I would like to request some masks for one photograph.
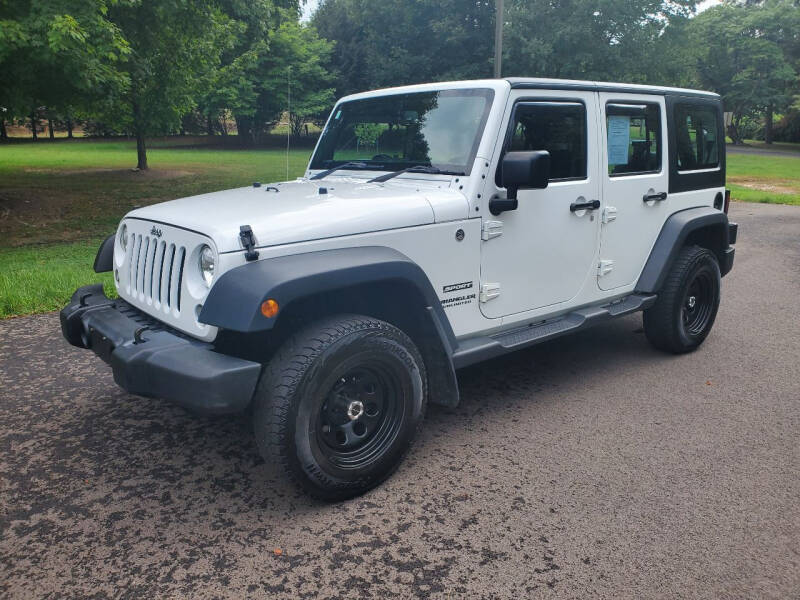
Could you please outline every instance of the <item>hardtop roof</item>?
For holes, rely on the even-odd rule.
[[[625,83],[601,82],[577,80],[538,78],[510,77],[506,79],[513,89],[554,89],[611,92],[668,95],[699,96],[711,99],[716,99],[720,97],[717,93],[700,90]]]
[[[679,88],[636,84],[545,78],[508,77],[499,79],[465,80],[416,84],[372,90],[351,94],[339,99],[339,103],[347,101],[362,99],[383,95],[410,93],[450,89],[488,88],[498,91],[504,88],[519,89],[614,92],[636,94],[651,94],[665,96],[690,96],[712,100],[720,100],[720,95],[707,91]]]

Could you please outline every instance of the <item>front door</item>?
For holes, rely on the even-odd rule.
[[[599,160],[596,153],[589,150],[598,148],[597,95],[593,92],[570,93],[537,91],[535,97],[519,96],[514,100],[506,137],[500,140],[495,165],[500,164],[506,151],[548,150],[551,156],[551,178],[547,189],[518,191],[518,210],[505,212],[495,218],[485,209],[481,265],[481,311],[487,318],[496,318],[554,305],[567,304],[595,274],[601,210],[572,210],[574,204],[600,200]],[[497,175],[491,189],[498,195],[505,195]],[[485,199],[487,205],[493,194],[487,192]]]

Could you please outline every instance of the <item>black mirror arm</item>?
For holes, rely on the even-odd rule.
[[[501,198],[495,197],[490,200],[489,205],[489,210],[493,216],[497,216],[504,212],[508,211],[517,210],[518,206],[517,192],[517,188],[508,188],[508,193],[507,198]]]

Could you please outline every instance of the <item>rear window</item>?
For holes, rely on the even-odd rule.
[[[719,167],[720,144],[720,135],[716,111],[711,107],[686,103],[677,103],[675,107],[675,129],[678,172],[711,169]]]

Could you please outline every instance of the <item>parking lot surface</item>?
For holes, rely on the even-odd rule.
[[[800,207],[734,204],[731,218],[741,223],[734,271],[723,280],[723,301],[715,327],[705,345],[693,355],[667,356],[648,347],[638,314],[460,372],[462,404],[454,411],[431,406],[424,429],[408,459],[386,484],[360,498],[331,506],[314,501],[284,483],[260,458],[246,417],[202,419],[161,401],[129,396],[115,386],[108,368],[88,352],[72,348],[61,338],[56,314],[0,321],[0,596],[11,598],[68,597],[471,598],[799,598],[800,582]]]

